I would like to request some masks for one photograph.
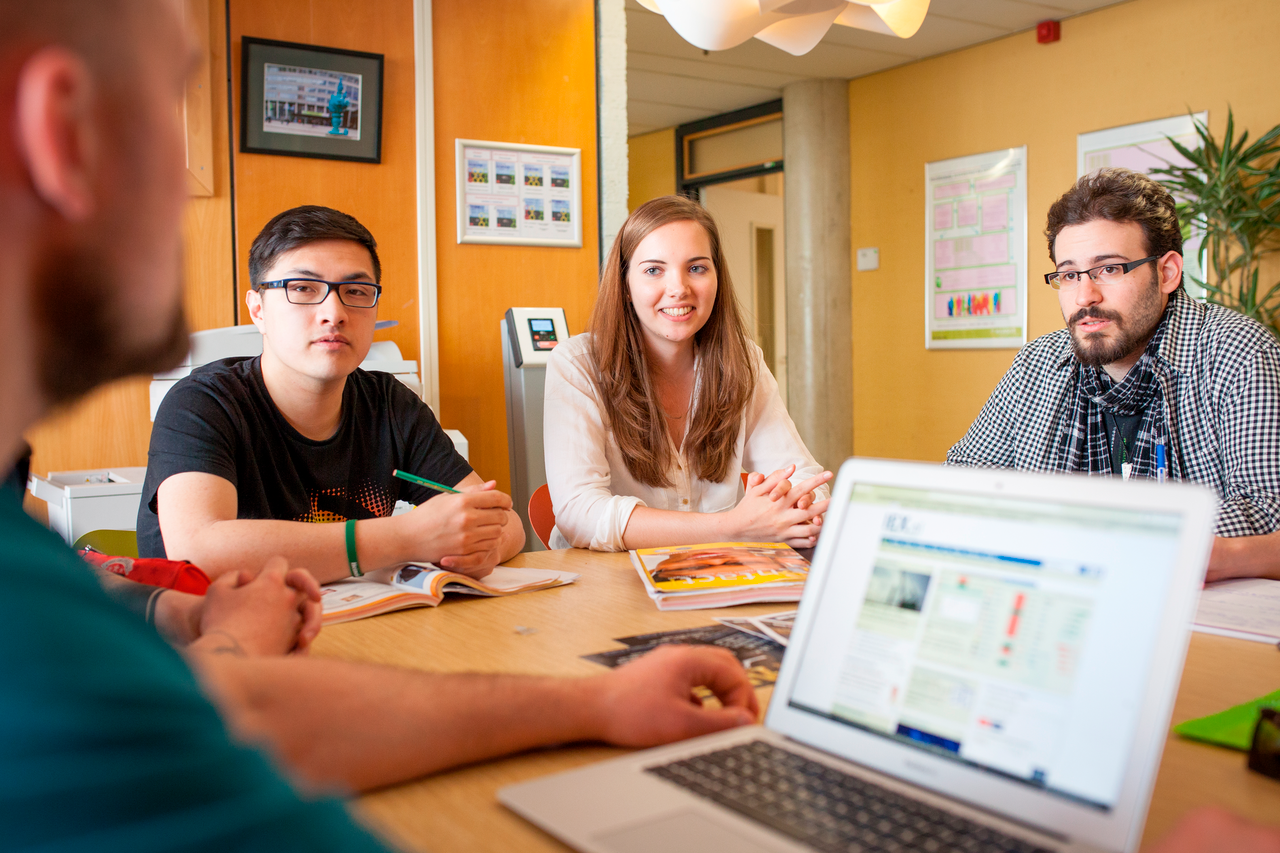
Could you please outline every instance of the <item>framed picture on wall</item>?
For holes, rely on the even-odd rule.
[[[456,172],[457,242],[558,247],[582,247],[581,149],[462,139],[455,139]]]
[[[242,37],[240,152],[379,163],[381,159],[381,129],[384,56],[378,54],[247,37]]]

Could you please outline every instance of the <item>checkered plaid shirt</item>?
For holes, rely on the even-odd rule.
[[[1179,289],[1173,296],[1166,333],[1159,343],[1155,369],[1163,397],[1164,416],[1170,439],[1169,478],[1194,481],[1215,488],[1220,498],[1217,535],[1229,537],[1270,533],[1280,528],[1280,344],[1264,326],[1222,306],[1196,302]],[[1069,429],[1078,364],[1071,350],[1069,331],[1063,328],[1024,346],[966,434],[948,453],[947,464],[1041,471],[1064,471],[1064,449]]]

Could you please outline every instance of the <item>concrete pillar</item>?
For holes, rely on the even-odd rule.
[[[849,100],[847,80],[815,78],[783,87],[784,121],[787,380],[788,410],[803,440],[820,464],[834,471],[852,452],[852,361]]]
[[[629,169],[628,164],[627,68],[627,43],[625,0],[596,0],[597,116],[598,128],[599,258],[602,265],[617,233],[628,216]]]

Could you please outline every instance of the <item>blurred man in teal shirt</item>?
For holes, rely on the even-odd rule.
[[[52,534],[27,518],[12,494],[0,500],[0,848],[72,851],[383,850],[382,844],[353,823],[337,799],[306,799],[251,742],[262,744],[299,781],[356,789],[386,784],[449,766],[552,743],[597,739],[634,747],[666,742],[755,720],[757,703],[741,669],[724,650],[669,647],[593,679],[548,679],[418,673],[295,657],[254,657],[248,635],[278,630],[275,645],[289,648],[308,607],[280,562],[242,583],[228,580],[203,603],[202,631],[187,648],[216,709],[184,660],[141,618],[109,599],[84,565]],[[181,311],[181,212],[185,194],[181,107],[185,78],[198,57],[169,0],[0,0],[0,288],[6,330],[0,340],[0,462],[7,471],[19,454],[23,431],[45,414],[113,378],[170,368],[187,349]],[[1275,849],[1275,835],[1212,813],[1183,833],[1172,851]],[[710,686],[725,707],[704,709],[689,700],[694,686]]]
[[[352,822],[339,800],[303,798],[263,753],[243,743],[261,743],[299,781],[349,789],[385,784],[448,766],[549,743],[594,739],[639,745],[685,737],[754,719],[755,699],[739,666],[728,657],[684,648],[590,680],[435,675],[296,657],[255,657],[247,635],[278,630],[277,652],[291,647],[307,607],[282,562],[242,581],[227,580],[200,603],[202,634],[186,648],[216,706],[207,699],[186,660],[160,639],[153,626],[107,597],[85,565],[52,534],[24,516],[16,495],[4,494],[0,508],[0,848],[72,851],[212,850],[378,850],[383,845]],[[9,470],[19,455],[24,431],[43,415],[113,378],[168,369],[188,348],[181,307],[181,215],[185,197],[185,143],[180,116],[186,78],[199,57],[170,0],[0,0],[0,294],[6,328],[0,345],[0,470]],[[699,683],[713,687],[726,700],[724,709],[696,708],[688,698]],[[344,738],[344,725],[373,722]],[[181,593],[164,593],[182,609]]]

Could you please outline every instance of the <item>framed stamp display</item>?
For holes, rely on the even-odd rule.
[[[461,139],[456,139],[457,242],[468,243],[574,247],[582,247],[581,149]]]

